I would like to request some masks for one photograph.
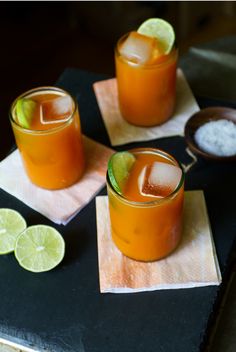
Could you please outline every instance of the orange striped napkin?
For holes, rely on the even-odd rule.
[[[150,127],[138,127],[130,124],[125,120],[123,119],[119,109],[117,91],[117,86],[115,78],[97,82],[93,86],[102,117],[112,145],[115,146],[132,142],[152,140],[158,138],[180,135],[184,135],[184,127],[186,122],[192,114],[199,111],[199,107],[181,69],[177,69],[176,106],[173,117],[168,121],[160,126]]]
[[[165,289],[172,289],[187,288],[214,285],[219,285],[221,282],[221,275],[210,227],[204,196],[202,191],[187,191],[185,194],[184,217],[184,225],[182,241],[177,248],[172,254],[165,258],[155,262],[139,262],[126,257],[120,252],[112,241],[108,208],[108,200],[106,196],[96,197],[97,225],[98,253],[100,289],[102,293],[106,292],[119,293],[127,293]]]
[[[67,188],[53,191],[40,188],[31,183],[24,170],[18,148],[0,163],[0,187],[49,219],[58,224],[62,224],[66,225],[101,189],[105,185],[106,179],[107,164],[110,157],[114,151],[84,136],[83,138],[86,162],[86,169],[83,178],[73,185]]]

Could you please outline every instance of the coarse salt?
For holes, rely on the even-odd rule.
[[[219,156],[229,156],[236,155],[236,124],[231,121],[224,119],[212,121],[206,123],[197,129],[196,134],[195,132],[194,138],[199,147],[204,151],[211,154]]]

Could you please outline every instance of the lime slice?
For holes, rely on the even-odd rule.
[[[174,44],[175,40],[175,33],[173,28],[170,23],[162,19],[158,18],[150,18],[141,24],[137,31],[139,33],[147,36],[156,38],[160,44],[162,48],[164,53],[167,54],[170,52]]]
[[[18,121],[18,122],[21,126],[25,128],[29,128],[34,115],[34,111],[36,107],[36,102],[30,99],[26,99],[22,98],[24,99],[19,99],[16,104],[16,113]]]
[[[120,194],[122,194],[122,189],[128,176],[133,165],[135,161],[135,157],[132,153],[128,152],[124,151],[126,152],[118,152],[114,154],[113,154],[108,163],[108,173],[110,181],[115,190]]]
[[[0,254],[6,254],[11,252],[14,251],[16,239],[21,232],[25,230],[26,226],[26,222],[22,216],[16,211],[12,209],[1,208],[0,211]]]
[[[44,225],[35,225],[29,227],[23,232],[18,236],[15,247],[15,256],[19,263],[23,268],[32,272],[42,272],[50,270],[57,266],[60,263],[64,256],[65,250],[65,243],[63,238],[57,230],[52,227]]]

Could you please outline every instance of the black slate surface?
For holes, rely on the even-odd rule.
[[[235,185],[236,173],[236,163],[223,164],[211,163],[199,159],[198,163],[190,170],[186,177],[186,190],[200,189],[204,190],[211,225],[223,279],[223,285],[189,289],[168,290],[131,294],[99,294],[97,247],[96,232],[95,205],[94,199],[66,226],[56,225],[15,198],[0,189],[0,207],[9,207],[20,211],[29,225],[41,223],[52,225],[63,234],[66,244],[66,254],[62,263],[55,269],[47,273],[35,274],[26,271],[18,266],[13,254],[0,256],[0,336],[14,342],[34,348],[39,351],[62,352],[118,352],[122,351],[149,352],[180,352],[184,351],[195,352],[202,350],[206,342],[209,330],[227,281],[235,245],[236,226],[235,207],[236,189]],[[66,89],[76,96],[78,100],[83,130],[84,134],[106,145],[111,146],[100,114],[92,88],[92,83],[105,77],[105,76],[68,68],[58,80],[57,85]],[[116,149],[122,150],[136,146],[152,146],[162,148],[171,153],[182,162],[186,163],[190,161],[185,149],[186,145],[182,137],[172,137],[141,143],[134,143]],[[203,98],[198,100],[201,106],[224,104]],[[106,194],[105,187],[99,194]]]

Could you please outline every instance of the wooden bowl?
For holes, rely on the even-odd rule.
[[[223,107],[210,107],[201,110],[190,117],[185,126],[184,134],[185,136],[186,142],[192,152],[208,160],[217,161],[236,161],[236,154],[231,156],[219,156],[208,153],[202,150],[197,144],[194,139],[194,135],[197,129],[204,124],[210,121],[214,121],[224,119],[234,122],[236,125],[236,109],[227,108]]]

